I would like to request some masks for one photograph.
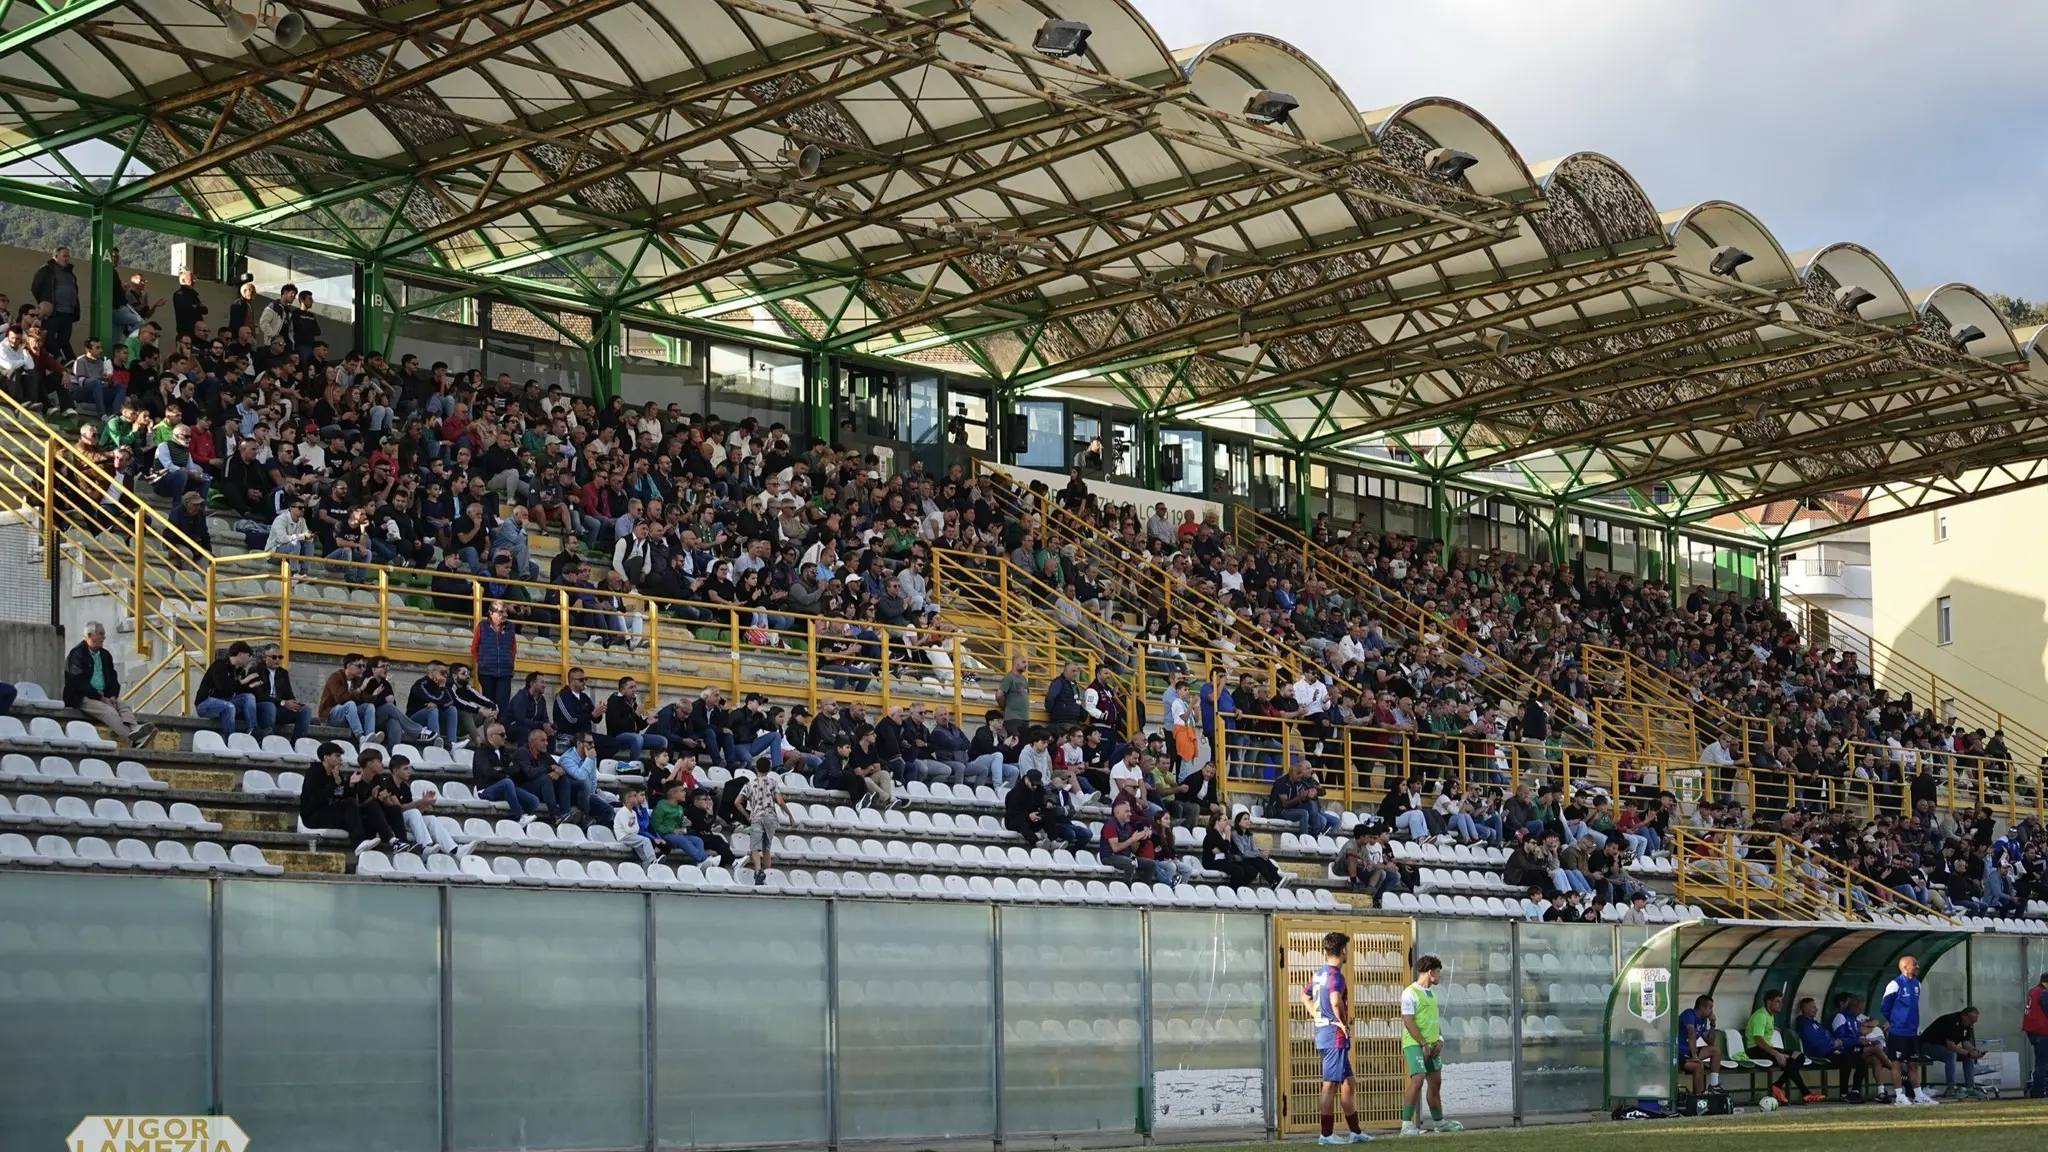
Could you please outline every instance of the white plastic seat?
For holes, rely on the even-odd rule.
[[[284,867],[269,862],[257,846],[246,844],[231,845],[228,858],[248,873],[272,876],[281,875],[284,871]]]
[[[383,851],[371,850],[358,854],[355,859],[355,871],[357,875],[381,878],[394,878],[396,874],[389,857]]]
[[[171,820],[190,830],[208,833],[221,831],[221,824],[207,819],[195,804],[180,802],[170,805],[169,816]]]
[[[243,773],[240,786],[242,792],[253,795],[266,796],[276,791],[278,786],[268,771],[257,769],[249,769]]]
[[[94,836],[79,837],[74,846],[78,857],[82,861],[93,867],[121,870],[131,869],[133,865],[117,857],[112,848],[104,839]]]
[[[154,779],[144,765],[134,760],[123,760],[116,768],[116,774],[118,778],[138,788],[148,790],[168,790],[168,783]],[[294,795],[298,790],[301,780],[296,779],[297,774],[286,774],[295,777],[290,787]],[[281,775],[280,787],[286,786]]]
[[[178,869],[184,871],[206,871],[205,865],[193,859],[188,849],[181,842],[165,840],[156,843],[154,852],[158,859],[172,864]]]
[[[191,750],[195,755],[208,756],[229,756],[238,754],[231,750],[227,742],[218,732],[206,729],[202,729],[193,733]]]
[[[18,753],[10,753],[0,757],[0,781],[37,780],[41,775],[36,763],[31,757]],[[0,720],[13,719],[10,717],[0,717]]]
[[[116,844],[115,849],[117,857],[129,863],[132,867],[153,871],[166,871],[172,869],[170,864],[157,860],[146,843],[138,839],[124,838]]]

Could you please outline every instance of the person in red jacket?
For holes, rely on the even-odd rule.
[[[2039,976],[2037,984],[2027,990],[2021,1028],[2031,1044],[2034,1060],[2032,1075],[2025,1093],[2028,1098],[2048,1098],[2048,971]]]

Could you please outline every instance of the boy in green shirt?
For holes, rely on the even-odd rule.
[[[675,833],[686,825],[686,816],[682,802],[687,789],[682,782],[671,783],[665,792],[662,800],[654,805],[649,822],[651,830],[658,839]]]
[[[1420,1135],[1430,1131],[1443,1132],[1462,1131],[1462,1123],[1444,1118],[1441,1094],[1442,1042],[1436,987],[1441,974],[1442,962],[1434,955],[1422,955],[1415,963],[1416,980],[1401,993],[1402,1051],[1408,1078],[1404,1088],[1400,1136]],[[1426,1087],[1430,1121],[1427,1128],[1418,1123],[1418,1111]]]

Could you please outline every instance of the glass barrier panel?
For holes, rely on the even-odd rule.
[[[840,906],[837,922],[839,1001],[839,1071],[841,1139],[985,1137],[994,1131],[994,1008],[992,984],[993,944],[991,909],[984,907],[933,907],[848,901]]]
[[[1520,947],[1523,1114],[1597,1110],[1602,1100],[1601,1070],[1604,1053],[1603,1017],[1614,978],[1613,930],[1605,925],[1530,923],[1518,925]]]
[[[1134,1132],[1143,1126],[1140,1088],[1140,1026],[1143,967],[1138,913],[1074,908],[1002,908],[1004,995],[1004,1120],[1007,1133]]]
[[[1152,1116],[1154,1134],[1234,1128],[1256,1129],[1265,1127],[1268,1033],[1272,999],[1263,917],[1215,913],[1154,912],[1150,920],[1153,1061]]]
[[[1511,962],[1513,925],[1504,921],[1470,921],[1423,919],[1416,921],[1416,955],[1435,955],[1444,965],[1437,989],[1444,1049],[1442,1084],[1446,1114],[1459,1117],[1512,1114],[1514,1096],[1513,987]]]

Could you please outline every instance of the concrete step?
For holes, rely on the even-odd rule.
[[[202,808],[202,812],[208,820],[220,823],[225,831],[294,833],[296,828],[295,814],[289,811],[241,808]]]

